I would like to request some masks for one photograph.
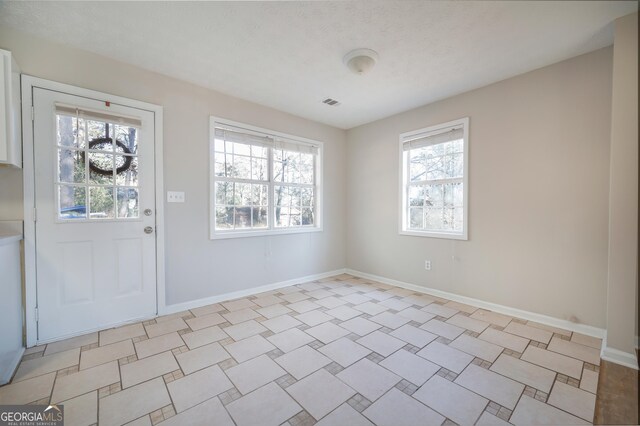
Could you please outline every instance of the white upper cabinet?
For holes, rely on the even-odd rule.
[[[12,56],[11,52],[0,49],[0,161],[0,165],[9,165],[22,168],[21,120],[20,93],[20,71],[15,61]]]

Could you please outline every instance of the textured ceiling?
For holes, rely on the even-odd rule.
[[[455,1],[240,2],[37,2],[0,2],[0,24],[109,57],[258,103],[341,128],[350,128],[466,91],[609,45],[613,39],[612,20],[637,10],[636,1],[548,1],[477,2]],[[350,73],[342,63],[343,56],[353,48],[369,47],[379,52],[379,62],[369,74],[361,76]],[[320,102],[328,97],[340,100],[341,106],[330,107]]]

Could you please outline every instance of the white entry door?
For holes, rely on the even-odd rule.
[[[34,87],[33,92],[34,122],[35,210],[38,341],[48,341],[151,316],[157,312],[156,293],[156,261],[154,147],[154,113],[143,110]]]

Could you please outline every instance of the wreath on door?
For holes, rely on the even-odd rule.
[[[110,150],[113,144],[113,138],[97,138],[90,141],[88,147],[90,149],[94,149],[104,151]],[[89,167],[91,171],[97,174],[105,176],[111,176],[113,172],[112,168],[106,168],[103,166],[92,160],[90,155],[89,162]],[[126,172],[131,166],[133,158],[127,155],[121,155],[124,159],[122,164],[116,168],[116,174],[120,174]],[[117,154],[131,154],[131,151],[122,141],[116,140],[116,148]],[[82,154],[84,160],[84,151]]]

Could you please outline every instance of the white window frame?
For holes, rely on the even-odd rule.
[[[210,240],[252,237],[275,235],[311,233],[323,231],[323,174],[324,144],[319,141],[288,134],[221,118],[210,115],[209,158],[209,174],[210,178],[209,197],[209,210]],[[314,225],[294,227],[276,227],[275,222],[275,212],[274,187],[280,183],[273,181],[273,149],[270,148],[268,165],[269,169],[269,180],[262,183],[268,187],[269,195],[268,227],[259,229],[225,230],[216,230],[216,210],[215,183],[219,180],[215,174],[215,127],[229,127],[268,137],[288,139],[300,144],[311,145],[317,147],[318,153],[315,159],[315,182],[314,186],[315,208]]]
[[[401,134],[399,135],[399,234],[402,235],[461,240],[468,240],[468,214],[469,206],[468,202],[469,180],[468,166],[469,144],[468,138],[469,126],[469,117],[463,118]],[[409,184],[407,160],[409,151],[403,151],[403,142],[419,136],[424,136],[441,133],[449,129],[462,126],[463,132],[463,184],[463,232],[434,231],[430,230],[421,231],[408,228],[408,192]]]

